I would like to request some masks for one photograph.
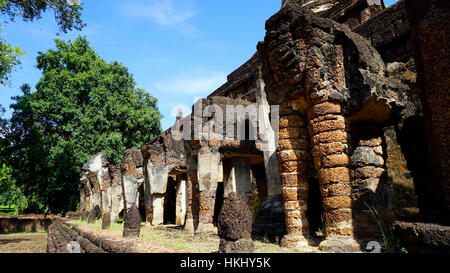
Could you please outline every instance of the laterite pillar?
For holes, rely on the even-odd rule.
[[[309,226],[306,216],[308,191],[308,182],[306,174],[307,167],[306,162],[308,153],[307,151],[308,147],[306,126],[304,117],[295,112],[284,113],[280,110],[280,118],[279,147],[277,153],[279,167],[281,188],[284,204],[286,228],[287,233],[282,240],[282,245],[287,247],[308,246]]]
[[[338,247],[343,247],[345,252],[349,249],[358,249],[358,245],[353,238],[353,223],[351,205],[351,176],[349,167],[350,161],[348,154],[348,137],[346,120],[342,112],[342,108],[340,103],[331,101],[322,101],[316,104],[313,103],[310,107],[307,114],[308,118],[308,124],[315,168],[318,176],[319,186],[323,199],[324,219],[326,240],[321,243],[321,247],[327,249],[332,249]]]

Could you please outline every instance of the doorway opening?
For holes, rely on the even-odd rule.
[[[169,177],[168,180],[167,185],[166,192],[164,196],[164,204],[163,223],[164,225],[168,225],[175,224],[176,218],[176,181],[172,178],[174,177]]]
[[[217,187],[216,194],[214,210],[213,221],[214,226],[217,226],[220,212],[223,205],[224,199],[224,184],[223,182],[219,182]]]

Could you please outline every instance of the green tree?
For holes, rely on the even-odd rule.
[[[15,21],[17,18],[21,18],[25,21],[33,21],[41,18],[43,13],[48,10],[53,10],[55,18],[60,30],[65,33],[74,29],[81,30],[85,25],[82,20],[81,17],[82,6],[79,1],[71,0],[0,0],[0,13],[8,19],[2,22]],[[8,44],[4,39],[0,37],[0,84],[6,85],[10,83],[9,76],[20,63],[20,58],[24,53],[19,47]],[[0,30],[3,28],[0,24]]]
[[[161,116],[156,105],[157,100],[142,89],[137,88],[132,76],[124,66],[116,62],[108,63],[99,57],[84,37],[80,37],[73,42],[56,39],[56,49],[38,53],[37,66],[42,72],[42,76],[33,93],[28,85],[22,87],[23,95],[13,98],[15,102],[12,106],[11,131],[8,135],[11,146],[13,176],[20,185],[25,185],[25,194],[36,203],[42,212],[47,205],[51,212],[67,211],[75,208],[79,200],[79,174],[84,163],[97,152],[103,151],[112,163],[120,163],[125,148],[138,148],[155,137],[161,131],[160,120]]]
[[[12,21],[19,17],[26,21],[33,21],[41,18],[43,13],[48,10],[52,10],[56,21],[61,31],[65,33],[73,29],[80,30],[85,26],[81,18],[81,12],[83,8],[80,1],[70,0],[0,0],[0,10],[2,14]]]
[[[20,57],[24,54],[19,47],[14,47],[6,42],[3,38],[0,38],[0,84],[5,85],[9,83],[9,77],[10,73],[14,71],[15,67],[20,64]],[[0,25],[0,30],[2,29]]]
[[[15,215],[17,215],[21,212],[27,207],[28,203],[21,186],[17,185],[16,181],[12,175],[12,169],[9,163],[9,158],[6,154],[7,145],[8,145],[7,141],[5,137],[9,133],[8,121],[2,117],[5,112],[4,108],[0,106],[0,156],[0,205],[14,206],[15,210]]]

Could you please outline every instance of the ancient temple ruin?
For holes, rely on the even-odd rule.
[[[234,191],[247,202],[255,217],[253,231],[265,233],[281,228],[284,234],[282,245],[292,247],[317,244],[332,251],[359,251],[367,242],[381,237],[380,223],[384,227],[400,219],[415,219],[428,211],[438,210],[443,216],[448,208],[448,152],[444,122],[448,111],[433,108],[449,100],[442,90],[448,87],[448,77],[442,76],[442,86],[429,87],[423,81],[416,84],[415,56],[420,56],[419,79],[434,73],[423,66],[431,56],[421,53],[427,42],[414,34],[411,44],[411,33],[417,29],[429,34],[418,25],[410,29],[404,0],[386,9],[382,0],[284,0],[280,11],[266,21],[266,37],[257,46],[257,51],[247,62],[230,74],[225,84],[193,105],[192,113],[184,117],[180,113],[174,126],[137,150],[127,150],[122,166],[110,166],[103,154],[98,154],[86,164],[81,175],[81,211],[98,210],[99,215],[109,215],[114,222],[134,205],[140,208],[142,220],[153,226],[172,224],[183,226],[187,233],[217,233],[217,220],[224,198]],[[441,133],[425,127],[435,140],[431,146],[436,183],[431,190],[427,180],[427,153],[424,127],[428,118]],[[436,18],[448,26],[448,4],[435,1],[440,12]],[[430,193],[443,189],[440,207],[430,205]],[[421,104],[420,88],[434,91],[439,97],[426,96]],[[232,130],[223,119],[237,120]],[[419,8],[411,4],[410,9],[417,13]],[[442,58],[448,59],[448,49]],[[238,108],[245,112],[239,117]],[[316,235],[321,228],[324,234]],[[412,44],[416,45],[414,57]]]

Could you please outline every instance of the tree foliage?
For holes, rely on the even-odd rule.
[[[12,21],[19,17],[26,21],[32,21],[41,18],[43,13],[48,10],[52,10],[56,21],[61,31],[65,33],[73,29],[80,30],[85,26],[81,18],[82,6],[79,1],[69,0],[0,0],[0,10],[3,15],[8,17]]]
[[[80,37],[73,42],[56,39],[56,48],[38,54],[37,66],[42,72],[42,77],[36,86],[36,91],[32,92],[30,87],[26,85],[22,86],[22,95],[13,98],[14,102],[11,106],[13,112],[8,136],[13,176],[20,185],[25,185],[24,192],[42,211],[47,204],[51,212],[74,209],[79,199],[79,174],[84,163],[95,154],[101,151],[105,153],[112,163],[120,163],[125,148],[138,148],[155,137],[161,131],[160,120],[161,116],[156,105],[157,100],[144,90],[135,87],[135,83],[127,68],[117,62],[107,63],[96,54],[85,38]]]
[[[14,47],[6,42],[4,39],[0,38],[0,84],[5,85],[9,83],[9,76],[12,71],[14,71],[15,67],[20,64],[20,57],[24,54],[19,47]],[[0,28],[1,31],[1,25]]]
[[[13,21],[20,17],[25,21],[33,21],[41,18],[43,13],[49,10],[53,10],[55,18],[60,30],[65,33],[74,29],[81,30],[85,25],[82,20],[81,17],[82,6],[79,1],[71,0],[0,0],[0,12],[3,17],[7,17],[7,20],[1,22]],[[20,58],[24,53],[19,47],[10,45],[4,39],[0,37],[0,84],[6,85],[10,83],[9,76],[20,63]],[[0,30],[3,28],[0,24]]]
[[[8,121],[2,117],[5,112],[4,108],[0,106],[0,137],[0,156],[0,166],[0,205],[13,206],[15,209],[15,215],[17,215],[21,212],[27,207],[28,203],[23,191],[23,187],[17,185],[16,181],[12,175],[13,171],[9,163],[9,157],[5,156],[5,151],[7,147],[7,144],[5,136],[8,134]]]

